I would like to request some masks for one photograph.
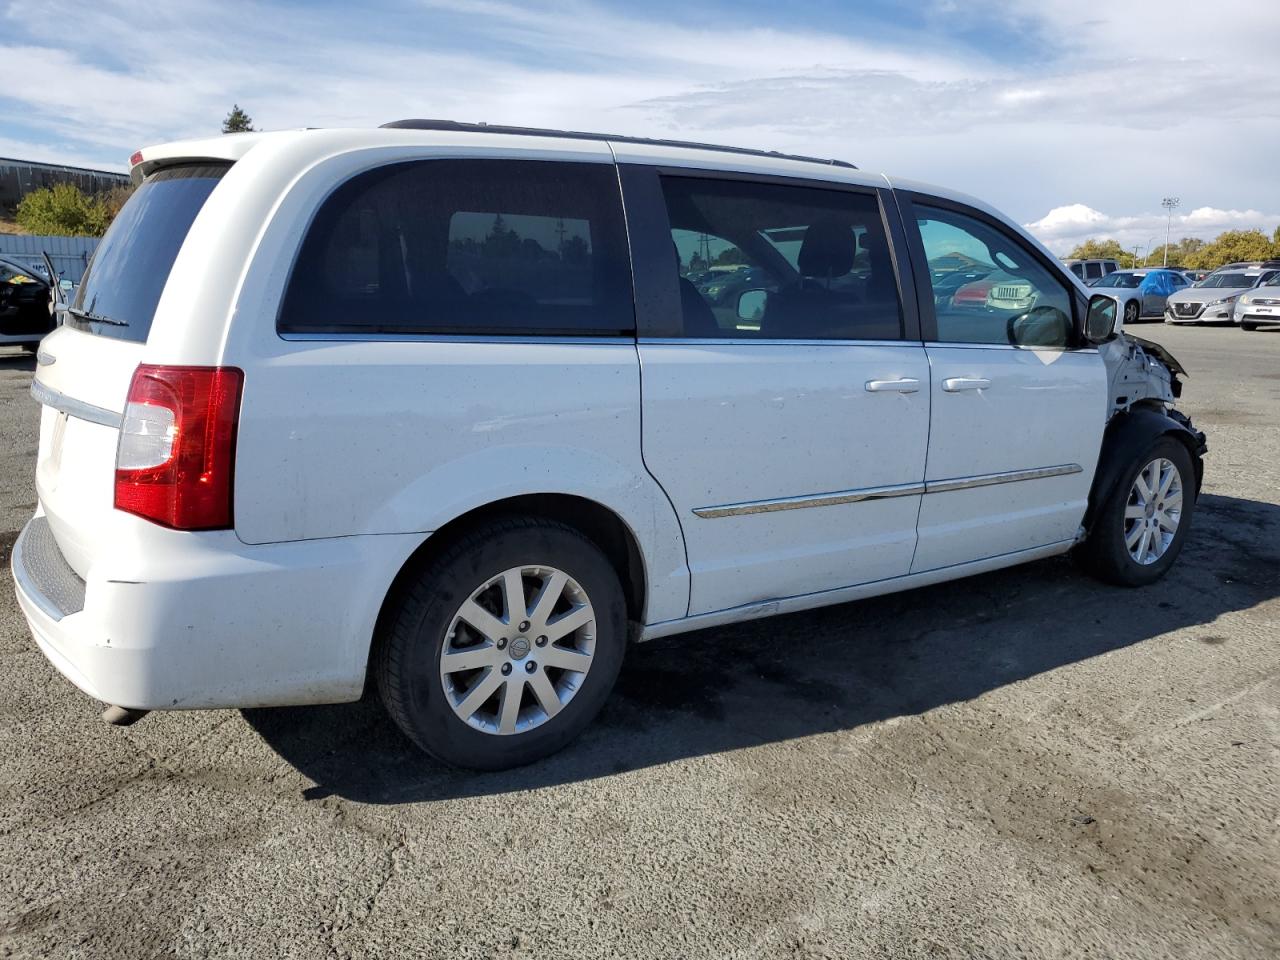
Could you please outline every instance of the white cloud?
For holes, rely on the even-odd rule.
[[[1152,249],[1164,243],[1167,220],[1164,212],[1129,215],[1109,215],[1080,203],[1053,208],[1040,220],[1024,225],[1042,242],[1057,253],[1063,254],[1087,238],[1116,239],[1126,249]],[[1256,210],[1226,210],[1209,207],[1201,207],[1172,218],[1169,232],[1173,242],[1187,236],[1211,240],[1223,231],[1259,229],[1269,236],[1280,222],[1280,213],[1267,214]]]
[[[211,133],[235,100],[263,127],[370,125],[404,116],[434,116],[709,140],[849,159],[865,167],[944,184],[981,196],[1023,220],[1073,199],[1093,210],[1152,209],[1164,193],[1179,193],[1191,208],[1280,210],[1274,159],[1280,152],[1280,73],[1273,68],[1280,5],[1217,0],[1212,18],[1186,0],[977,0],[932,2],[923,30],[866,32],[854,10],[818,28],[775,17],[771,28],[745,15],[673,21],[636,5],[619,12],[588,0],[563,3],[437,0],[373,9],[170,0],[138,18],[134,3],[43,0],[39,22],[74,22],[73,40],[53,42],[15,5],[5,11],[7,40],[0,41],[0,151],[34,159],[68,159],[117,167],[141,144]],[[985,52],[948,38],[949,30],[973,31],[983,18],[1004,27]]]

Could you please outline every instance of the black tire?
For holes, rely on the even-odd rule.
[[[1242,331],[1249,332],[1255,331],[1258,326],[1256,323],[1242,321],[1241,326]]]
[[[1137,301],[1131,300],[1125,303],[1123,311],[1123,322],[1126,326],[1133,323],[1137,323],[1140,319],[1140,306]]]
[[[1100,580],[1116,585],[1133,587],[1149,585],[1163,577],[1176,559],[1189,532],[1195,505],[1196,485],[1194,465],[1191,454],[1181,442],[1169,436],[1162,436],[1131,462],[1107,501],[1098,511],[1087,539],[1072,552],[1081,567]],[[1159,457],[1168,460],[1177,470],[1183,493],[1182,510],[1172,539],[1159,559],[1147,564],[1139,563],[1130,553],[1125,542],[1125,510],[1139,473]]]
[[[421,748],[446,764],[482,770],[498,770],[529,764],[559,751],[582,732],[597,715],[611,691],[623,660],[626,644],[626,607],[619,577],[604,553],[578,530],[556,521],[513,517],[490,521],[462,536],[407,583],[394,600],[379,637],[373,665],[379,691],[388,712],[403,732]],[[457,715],[441,680],[440,661],[448,632],[464,601],[491,579],[514,567],[544,565],[567,573],[587,594],[595,615],[594,655],[575,692],[559,711],[527,731],[504,735],[479,730]],[[537,650],[529,650],[528,660],[536,660]]]

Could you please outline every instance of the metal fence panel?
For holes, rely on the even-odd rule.
[[[42,266],[42,252],[47,252],[61,278],[78,283],[100,238],[0,234],[0,255],[34,267]]]

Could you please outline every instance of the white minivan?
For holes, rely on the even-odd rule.
[[[380,129],[254,133],[145,148],[131,158],[137,189],[100,244],[64,323],[41,343],[32,394],[43,405],[36,479],[39,507],[12,551],[18,598],[38,645],[59,670],[123,724],[150,710],[310,704],[357,700],[371,676],[396,723],[421,747],[449,763],[494,769],[532,761],[562,747],[588,724],[608,695],[630,642],[925,585],[1072,551],[1088,569],[1116,584],[1149,584],[1167,571],[1185,539],[1201,481],[1204,439],[1174,407],[1181,367],[1157,346],[1125,336],[1114,298],[1095,295],[1017,225],[975,199],[858,170],[849,164],[740,149],[530,129],[405,120]],[[959,296],[978,277],[1008,296]]]

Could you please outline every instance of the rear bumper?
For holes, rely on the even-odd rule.
[[[140,566],[138,555],[122,548],[130,574],[127,579],[94,569],[82,584],[82,601],[76,610],[70,567],[59,572],[42,537],[43,517],[38,515],[24,530],[13,550],[12,563],[18,601],[38,646],[54,666],[87,695],[108,703],[134,709],[181,709],[323,703],[358,699],[363,689],[370,641],[381,602],[396,572],[422,539],[420,535],[351,537],[254,546],[243,545],[231,531],[195,534],[156,529]]]

